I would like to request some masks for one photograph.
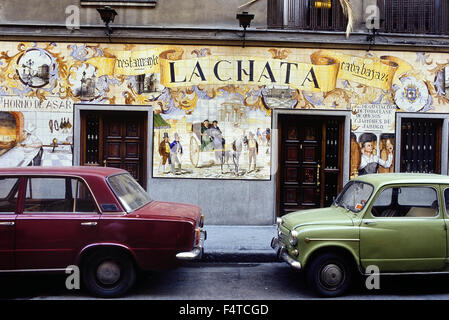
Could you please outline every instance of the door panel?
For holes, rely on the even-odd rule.
[[[119,142],[114,142],[110,141],[111,137],[108,137],[108,140],[106,144],[106,150],[107,158],[109,161],[116,160],[120,160],[120,147],[121,143]]]
[[[377,197],[362,222],[360,230],[360,254],[363,267],[370,265],[375,265],[379,267],[381,272],[424,271],[442,270],[445,266],[446,250],[446,228],[445,221],[441,217],[440,205],[438,199],[438,188],[434,186],[418,185],[412,186],[395,186],[387,187],[377,194]]]
[[[416,271],[422,271],[439,270],[443,269],[445,265],[446,247],[446,234],[444,220],[439,218],[378,218],[376,219],[364,219],[360,229],[360,251],[363,268],[365,268],[370,265],[375,265],[379,267],[381,272]]]
[[[9,213],[6,214],[0,213],[0,270],[10,270],[14,269],[14,262],[15,232],[15,223],[16,215],[13,213],[9,214]]]
[[[75,178],[53,177],[34,177],[27,180],[26,195],[24,201],[23,212],[17,215],[16,222],[16,269],[52,269],[59,268],[64,269],[75,262],[76,257],[82,248],[97,240],[97,225],[99,218],[98,210],[90,192],[83,182]]]
[[[15,227],[17,212],[21,209],[16,206],[21,201],[18,201],[19,190],[21,179],[13,177],[7,177],[3,178],[0,178],[0,270],[12,270],[15,266]]]
[[[74,263],[76,256],[82,248],[96,240],[97,229],[95,225],[81,225],[84,223],[93,223],[98,222],[99,215],[95,213],[91,214],[82,214],[75,216],[64,213],[55,213],[51,215],[39,212],[31,214],[22,214],[17,217],[16,230],[16,269],[44,269],[65,268]]]
[[[341,134],[344,122],[344,118],[332,117],[327,117],[281,115],[279,119],[281,124],[280,161],[280,178],[279,183],[280,215],[301,209],[316,208],[330,205],[342,186],[342,154],[343,138]]]

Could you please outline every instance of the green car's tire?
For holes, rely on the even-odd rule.
[[[347,260],[336,254],[332,253],[325,253],[315,258],[307,269],[306,274],[307,283],[317,294],[323,297],[335,297],[343,295],[349,289],[352,279],[352,274],[353,272],[351,266],[347,261]]]

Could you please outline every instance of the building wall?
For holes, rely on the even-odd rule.
[[[118,27],[123,26],[128,27],[135,26],[166,28],[188,27],[201,28],[229,28],[238,27],[235,13],[243,11],[239,8],[244,2],[236,0],[207,1],[195,0],[178,1],[174,0],[164,0],[157,3],[156,7],[121,7],[112,5],[118,14],[113,25]],[[82,5],[79,0],[60,0],[56,1],[20,0],[15,1],[1,0],[0,5],[0,20],[2,24],[25,25],[33,24],[37,27],[42,24],[47,25],[64,25],[69,14],[66,13],[66,8],[73,5],[80,8],[80,20],[81,26],[103,25],[95,7]],[[256,28],[265,27],[267,14],[266,1],[260,0],[250,6],[251,13],[255,14],[255,19],[252,24]]]
[[[206,220],[208,224],[228,225],[269,225],[274,223],[275,219],[275,202],[273,181],[233,181],[191,180],[185,181],[173,180],[165,181],[153,178],[151,181],[151,188],[150,193],[153,198],[169,201],[176,201],[195,204],[200,206],[203,210],[206,216]]]
[[[371,46],[368,36],[371,31],[367,29],[366,21],[371,12],[366,9],[374,4],[377,0],[352,0],[353,26],[350,36],[346,37],[344,31],[325,31],[278,29],[267,28],[268,0],[259,0],[254,2],[231,0],[209,1],[189,0],[185,1],[171,0],[158,1],[156,7],[127,7],[111,4],[118,14],[111,26],[114,30],[110,41],[126,43],[170,43],[195,44],[199,43],[240,45],[242,38],[242,30],[236,18],[236,13],[246,11],[256,15],[246,33],[247,45],[259,46],[347,48],[351,46],[366,49]],[[86,6],[79,0],[41,1],[33,0],[28,1],[22,0],[12,1],[0,0],[0,40],[34,41],[38,38],[44,41],[53,41],[57,39],[64,41],[108,42],[105,32],[104,24],[101,20],[95,6]],[[420,48],[430,48],[435,51],[440,51],[447,47],[448,37],[443,35],[425,35],[380,33],[376,38],[376,47],[385,50],[403,50],[405,46],[411,50],[423,50]],[[74,22],[73,17],[79,17],[79,26],[67,26],[67,22]],[[340,1],[334,0],[334,5],[339,5]]]
[[[400,146],[398,136],[400,129],[396,120],[407,116],[444,118],[443,133],[447,133],[449,107],[444,78],[449,61],[447,36],[382,34],[376,38],[376,46],[370,44],[366,27],[367,7],[374,4],[375,0],[352,0],[354,27],[349,39],[341,32],[267,29],[267,0],[261,0],[240,8],[246,1],[159,0],[155,7],[113,7],[119,13],[112,25],[114,32],[109,40],[105,35],[104,25],[94,7],[82,5],[79,0],[39,1],[35,0],[0,1],[0,112],[13,114],[17,120],[15,142],[10,134],[0,137],[0,166],[23,165],[32,162],[38,154],[36,146],[43,145],[42,165],[71,165],[73,160],[71,148],[77,123],[73,116],[74,105],[91,106],[147,106],[171,125],[169,129],[150,129],[148,180],[150,195],[155,199],[186,202],[201,205],[208,216],[208,223],[225,224],[269,224],[274,222],[277,206],[278,119],[272,116],[288,111],[293,114],[324,113],[352,113],[351,135],[345,138],[345,181],[356,175],[360,162],[362,136],[366,133],[376,137],[375,153],[385,158],[385,151],[381,146],[392,134],[396,151]],[[212,166],[213,171],[194,168],[188,156],[191,133],[187,126],[203,121],[207,110],[216,110],[236,103],[252,115],[239,123],[235,131],[229,123],[222,127],[229,152],[237,131],[247,136],[261,126],[254,123],[269,123],[273,140],[265,157],[259,156],[259,170],[251,174],[242,171],[248,164],[248,150],[240,156],[241,173],[234,176],[226,166],[223,174],[219,165]],[[180,134],[185,151],[181,167],[186,170],[180,175],[160,174],[158,144],[165,131],[173,139],[175,133]],[[235,15],[244,10],[256,15],[246,35],[246,48],[242,48],[242,32]],[[157,75],[158,88],[154,93],[134,85],[138,74]],[[142,55],[148,58],[158,57],[158,61],[139,69],[126,67],[122,61]],[[73,30],[66,28],[66,19],[73,11],[65,12],[70,5],[79,8],[80,28]],[[48,77],[30,77],[25,64],[29,59],[39,61],[40,70],[49,70]],[[447,136],[442,136],[442,174],[447,172]],[[290,63],[291,70],[298,68],[300,72],[286,82],[286,63]],[[214,76],[214,65],[220,61],[221,79],[232,77],[224,82]],[[176,83],[170,80],[170,63],[176,66]],[[395,150],[393,166],[399,171],[399,155]],[[254,61],[254,80],[249,78],[250,61]],[[242,63],[242,79],[238,80],[238,60]],[[214,153],[202,157],[205,161],[215,158]],[[22,149],[15,146],[19,143],[30,146]],[[55,141],[58,146],[55,152],[50,152]],[[220,117],[219,113],[213,113],[210,120]],[[15,129],[8,124],[7,133]]]
[[[231,46],[119,44],[101,43],[25,42],[3,41],[3,52],[0,58],[0,112],[20,113],[25,133],[0,158],[1,166],[25,165],[31,161],[40,146],[45,147],[41,165],[71,165],[74,129],[80,123],[74,123],[73,114],[75,104],[86,106],[128,106],[130,111],[135,106],[148,106],[170,126],[154,127],[149,143],[148,176],[150,195],[156,199],[194,203],[203,207],[211,224],[268,224],[273,222],[277,208],[276,197],[278,145],[275,138],[270,145],[260,137],[257,169],[250,170],[248,146],[242,149],[239,160],[240,166],[236,172],[230,157],[221,169],[215,151],[201,150],[200,157],[203,161],[197,168],[190,158],[194,123],[200,124],[206,117],[217,118],[226,142],[223,146],[223,154],[232,155],[232,141],[242,135],[248,137],[259,128],[272,130],[273,137],[277,136],[276,127],[271,125],[273,110],[308,111],[322,111],[332,115],[342,111],[351,112],[351,139],[355,140],[351,151],[346,147],[345,154],[352,153],[345,164],[345,180],[357,175],[363,140],[368,134],[374,137],[374,154],[381,157],[387,135],[393,143],[399,132],[396,126],[397,112],[415,114],[449,114],[449,105],[444,78],[445,70],[449,63],[449,54],[404,51],[324,50],[305,48],[235,47]],[[164,133],[168,133],[171,143],[177,133],[185,150],[181,157],[182,169],[178,172],[161,172],[158,146]],[[135,81],[139,74],[154,75],[156,91],[138,92]],[[229,105],[245,115],[239,121],[222,119],[216,111]],[[44,64],[48,66],[48,77],[38,72]],[[56,152],[51,152],[55,139],[58,144]]]

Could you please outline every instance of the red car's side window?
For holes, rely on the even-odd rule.
[[[27,179],[26,194],[24,205],[24,213],[40,212],[38,213],[71,213],[98,212],[95,202],[89,190],[83,181],[79,179],[66,177],[31,177]]]
[[[19,180],[18,178],[0,178],[0,213],[14,213],[16,209]]]
[[[72,179],[72,190],[75,190],[74,198],[76,199],[75,206],[75,212],[96,212],[98,211],[93,197],[90,191],[84,182],[78,179]]]

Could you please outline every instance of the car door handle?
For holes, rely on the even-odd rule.
[[[96,226],[97,224],[97,222],[83,222],[82,221],[81,226]]]
[[[12,226],[16,223],[14,222],[0,222],[0,225],[8,226]]]
[[[369,221],[365,221],[364,224],[367,225],[376,225],[376,222]]]

